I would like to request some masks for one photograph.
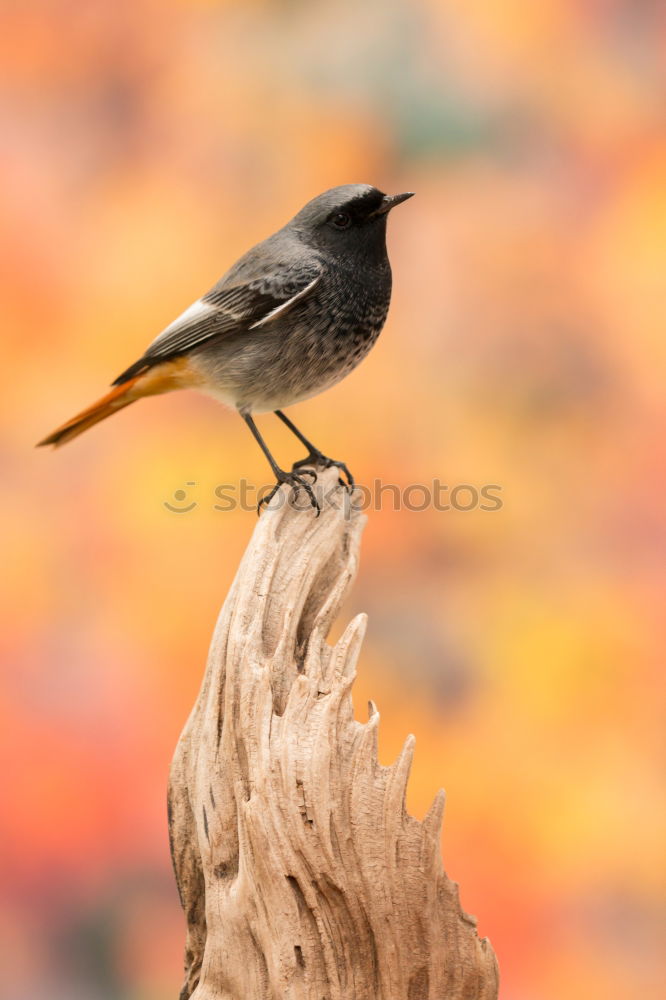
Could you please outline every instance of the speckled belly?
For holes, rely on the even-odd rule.
[[[311,397],[331,387],[352,371],[368,353],[381,331],[388,306],[376,309],[361,322],[338,316],[327,321],[321,314],[293,317],[273,329],[242,333],[208,345],[193,353],[190,360],[203,374],[207,393],[244,412],[264,412],[282,408]]]

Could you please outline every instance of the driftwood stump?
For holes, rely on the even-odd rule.
[[[201,691],[180,739],[171,770],[169,815],[172,855],[187,927],[183,1000],[464,1000],[494,1000],[497,995],[497,966],[489,941],[478,939],[474,920],[461,910],[457,885],[447,878],[440,861],[440,829],[445,795],[440,791],[423,823],[405,811],[405,793],[415,741],[411,735],[394,765],[385,768],[377,762],[378,712],[372,703],[365,725],[353,719],[351,689],[366,620],[360,614],[333,648],[325,640],[355,573],[364,518],[353,511],[332,470],[320,474],[318,487],[329,494],[319,519],[308,509],[295,510],[287,501],[286,487],[259,520],[217,624]]]

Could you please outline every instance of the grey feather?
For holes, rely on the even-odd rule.
[[[293,262],[271,274],[248,275],[247,280],[242,281],[242,260],[207,293],[164,329],[149,346],[142,357],[119,376],[113,384],[120,384],[154,365],[184,354],[212,339],[244,332],[260,327],[285,313],[314,289],[321,276],[321,269],[315,260],[311,260],[296,268]]]

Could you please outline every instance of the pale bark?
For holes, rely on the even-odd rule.
[[[333,648],[325,640],[355,574],[364,517],[351,511],[332,471],[320,474],[319,485],[332,495],[317,519],[310,509],[294,510],[279,495],[280,509],[267,510],[259,520],[217,624],[201,692],[174,755],[169,794],[170,834],[179,889],[187,920],[186,977],[181,997],[203,1000],[493,1000],[497,995],[497,966],[489,941],[478,939],[474,920],[461,910],[457,885],[446,877],[440,858],[440,829],[445,795],[439,792],[423,823],[406,814],[404,797],[415,740],[410,735],[398,760],[388,768],[377,763],[378,712],[371,703],[367,723],[354,721],[351,691],[366,618],[357,616]]]

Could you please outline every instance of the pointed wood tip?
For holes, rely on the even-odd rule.
[[[423,821],[423,825],[427,832],[434,838],[438,840],[441,834],[446,798],[445,789],[440,789],[437,793]]]

